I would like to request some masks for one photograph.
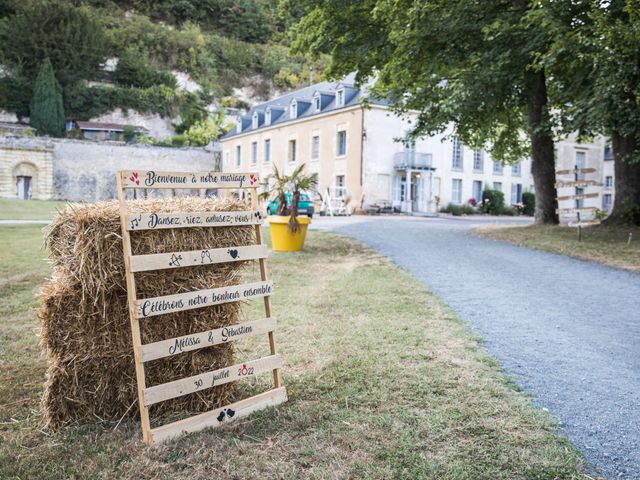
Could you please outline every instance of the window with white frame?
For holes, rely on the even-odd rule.
[[[611,210],[612,206],[612,194],[604,194],[603,197],[603,209],[608,211]]]
[[[473,182],[473,194],[472,192],[473,198],[477,201],[475,202],[479,202],[482,200],[482,196],[483,186],[482,181],[476,181],[478,180],[474,181]]]
[[[290,118],[293,119],[297,118],[297,104],[296,100],[293,100],[290,105]]]
[[[253,129],[257,129],[259,125],[259,116],[258,112],[254,112],[253,116],[252,117],[252,127]]]
[[[579,168],[583,168],[585,167],[586,153],[581,151],[577,151],[576,154],[575,161],[575,165]]]
[[[474,151],[473,162],[473,168],[475,172],[483,172],[484,166],[484,153],[482,149],[475,149]]]
[[[272,109],[268,108],[267,109],[265,112],[265,125],[269,126],[271,123],[271,110]]]
[[[463,156],[462,146],[457,136],[452,136],[452,170],[463,170],[463,160],[462,156]]]
[[[269,163],[271,159],[271,140],[267,138],[264,142],[264,163]]]
[[[240,167],[241,165],[242,158],[241,157],[241,147],[242,146],[238,145],[236,147],[236,167]]]
[[[344,130],[337,132],[337,156],[342,156],[346,155],[347,149],[347,132]]]
[[[517,204],[522,202],[522,184],[515,183],[511,185],[511,204]]]
[[[311,160],[315,160],[319,159],[320,149],[320,136],[316,135],[315,134],[312,138],[311,145]]]
[[[520,176],[521,174],[521,163],[519,162],[517,163],[512,165],[511,172],[513,176]]]
[[[605,188],[612,188],[613,186],[613,176],[606,176],[605,179]]]
[[[499,191],[502,192],[502,182],[493,182],[493,190]]]
[[[296,161],[296,140],[289,140],[288,145],[288,161],[292,163]]]
[[[314,106],[315,112],[320,112],[321,110],[321,98],[319,94],[318,94],[314,97],[313,102],[314,100]]]
[[[254,165],[257,163],[258,150],[258,146],[257,142],[252,142],[251,147],[251,164]]]
[[[493,173],[496,174],[502,174],[503,172],[503,167],[502,163],[498,162],[499,161],[494,161],[493,164]]]
[[[345,189],[346,183],[345,175],[337,175],[335,184],[336,188],[336,196],[339,197],[343,197],[345,193]]]
[[[452,179],[452,203],[461,204],[462,202],[462,179]]]
[[[344,89],[338,89],[336,93],[336,107],[340,107],[344,106],[345,98],[345,93]]]

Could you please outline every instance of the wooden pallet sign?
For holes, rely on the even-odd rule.
[[[183,434],[223,425],[264,408],[287,402],[287,390],[281,385],[280,372],[282,358],[277,354],[274,333],[277,321],[271,314],[270,298],[274,286],[268,281],[266,264],[267,248],[263,242],[261,229],[262,217],[258,209],[257,197],[258,175],[249,173],[231,174],[216,172],[119,171],[117,178],[129,310],[143,441],[149,445],[165,441]],[[137,298],[135,273],[247,260],[258,262],[261,281],[149,298]],[[147,388],[145,373],[146,362],[263,334],[268,338],[270,355],[256,360],[245,359],[240,363]],[[254,298],[263,298],[265,318],[184,336],[167,339],[148,344],[141,344],[140,322],[152,322],[156,316],[174,312],[203,308],[224,303],[247,300]],[[127,189],[246,189],[251,199],[251,211],[182,212],[137,214],[128,212],[125,193]],[[142,230],[199,227],[222,228],[240,225],[253,225],[255,229],[256,245],[132,256],[131,233]],[[272,374],[273,388],[263,393],[214,410],[151,429],[149,407],[154,404],[226,383],[251,377],[268,372]]]
[[[573,170],[557,170],[556,174],[560,176],[565,175],[573,175],[573,180],[558,181],[555,185],[558,188],[564,188],[569,187],[574,188],[574,195],[565,195],[556,197],[558,201],[574,200],[575,204],[573,208],[560,208],[556,209],[556,213],[563,214],[575,214],[576,221],[567,223],[569,227],[576,227],[578,241],[582,241],[582,228],[588,226],[600,224],[600,220],[586,220],[581,217],[585,213],[591,213],[597,210],[593,207],[585,207],[581,206],[580,201],[586,199],[599,197],[599,193],[585,193],[582,189],[594,186],[599,186],[600,184],[593,180],[586,180],[578,178],[580,174],[587,174],[596,172],[596,168],[580,168],[576,165]]]

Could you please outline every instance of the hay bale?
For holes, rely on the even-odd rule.
[[[120,419],[124,414],[135,415],[139,409],[130,407],[138,400],[126,292],[118,202],[69,206],[58,214],[48,229],[45,240],[55,272],[42,288],[38,315],[41,327],[41,344],[49,360],[48,378],[43,402],[49,425],[55,428],[68,423]],[[253,226],[238,226],[225,228],[205,227],[131,232],[133,255],[249,245],[256,243]],[[138,299],[238,284],[244,261],[139,273],[135,275]],[[183,312],[178,312],[140,320],[142,343],[148,343],[229,325],[240,322],[240,304],[236,302]],[[226,344],[145,363],[147,385],[151,386],[233,364],[233,344]],[[130,213],[145,212],[247,210],[246,204],[233,200],[168,198],[134,201],[129,204]],[[229,402],[235,386],[230,383],[152,406],[153,415],[206,411]]]

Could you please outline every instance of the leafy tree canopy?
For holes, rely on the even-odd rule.
[[[87,7],[76,7],[68,3],[45,0],[33,0],[27,2],[19,3],[14,14],[4,19],[0,24],[0,61],[15,74],[32,82],[36,77],[40,64],[45,58],[49,58],[59,81],[63,87],[79,80],[95,78],[99,73],[100,66],[109,50],[101,26]]]
[[[328,0],[305,0],[307,14],[294,29],[295,47],[300,51],[326,52],[331,55],[329,75],[340,76],[356,70],[360,82],[369,77],[377,77],[374,93],[394,101],[396,109],[401,112],[415,110],[419,112],[415,130],[415,135],[441,133],[452,121],[462,141],[471,146],[490,146],[494,158],[510,161],[516,161],[529,154],[526,108],[528,95],[529,79],[537,52],[542,50],[546,41],[540,30],[521,19],[527,11],[527,2],[444,0],[419,1],[403,0],[392,2],[377,0],[335,2]]]

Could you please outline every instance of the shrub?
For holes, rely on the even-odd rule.
[[[531,192],[525,192],[522,194],[523,212],[524,215],[533,216],[535,212],[535,194]]]
[[[463,205],[461,208],[463,214],[466,215],[471,215],[476,214],[476,209],[472,207],[474,206],[468,205]]]
[[[482,198],[482,203],[480,208],[483,213],[494,215],[499,215],[503,212],[505,208],[504,201],[504,195],[501,191],[489,189],[483,191]]]
[[[455,216],[460,216],[463,214],[463,210],[462,206],[450,203],[445,207],[440,208],[440,212],[445,213],[449,213]]]

